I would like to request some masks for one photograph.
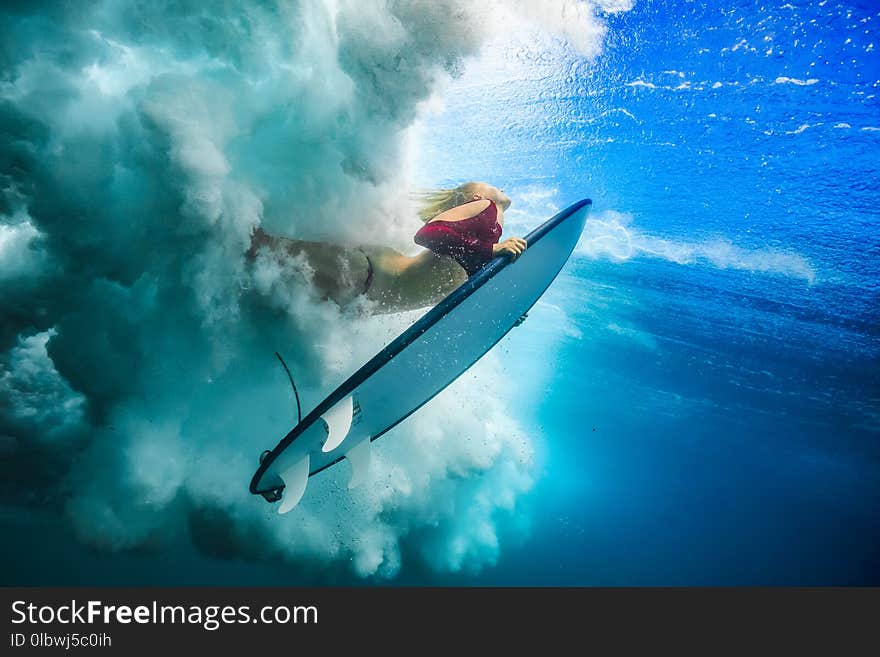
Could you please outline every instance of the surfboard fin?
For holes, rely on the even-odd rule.
[[[285,514],[294,508],[300,501],[305,491],[309,476],[310,462],[309,456],[307,453],[304,458],[290,466],[290,467],[279,475],[284,482],[285,486],[282,499],[278,511],[279,514]]]
[[[352,489],[366,481],[369,474],[371,458],[371,441],[367,438],[348,451],[345,456],[351,462],[351,476],[347,488]]]
[[[349,396],[344,399],[335,405],[326,413],[320,418],[324,421],[327,434],[327,438],[322,448],[322,452],[326,453],[335,449],[343,442],[351,427],[354,410],[352,397]]]

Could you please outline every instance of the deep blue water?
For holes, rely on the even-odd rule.
[[[515,335],[510,350],[521,354],[519,380],[528,379],[528,361],[542,358],[541,339],[560,338],[551,384],[527,401],[545,438],[545,472],[531,500],[535,515],[531,538],[479,578],[479,582],[550,584],[877,584],[880,579],[880,216],[877,203],[880,122],[877,6],[866,3],[643,3],[611,20],[606,50],[596,62],[585,61],[563,46],[550,58],[525,47],[505,56],[527,71],[519,81],[495,79],[491,92],[448,109],[441,133],[469,116],[484,116],[485,165],[513,197],[536,183],[554,189],[561,204],[591,195],[597,217],[607,210],[629,214],[629,223],[608,233],[618,245],[650,235],[646,249],[614,259],[604,252],[576,256],[546,300],[564,309],[580,337],[560,336],[552,314],[531,313],[545,323],[532,340]],[[724,244],[712,257],[680,256],[702,246]],[[468,146],[447,139],[431,154],[448,164],[440,150]],[[480,102],[490,102],[492,112],[475,112]],[[512,135],[517,148],[496,146]],[[483,78],[463,86],[483,89]]]

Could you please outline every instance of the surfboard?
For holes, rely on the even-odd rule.
[[[309,413],[270,451],[265,452],[250,484],[250,492],[273,502],[280,501],[279,512],[284,514],[299,504],[310,477],[346,459],[351,465],[350,489],[368,478],[372,442],[400,423],[458,378],[517,325],[555,279],[570,256],[582,232],[592,202],[587,198],[571,205],[526,235],[527,249],[514,261],[504,254],[496,257],[452,292],[347,379]]]

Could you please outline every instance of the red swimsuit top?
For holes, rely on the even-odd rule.
[[[497,208],[495,202],[489,199],[489,205],[476,216],[457,221],[434,220],[425,224],[414,236],[415,243],[439,254],[451,256],[463,267],[469,276],[475,274],[479,269],[493,258],[493,245],[498,242],[502,232],[502,228],[497,221]]]

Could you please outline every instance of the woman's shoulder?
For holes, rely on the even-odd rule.
[[[454,207],[441,213],[429,220],[428,224],[435,221],[454,222],[472,218],[481,214],[495,203],[489,199],[478,199]]]

